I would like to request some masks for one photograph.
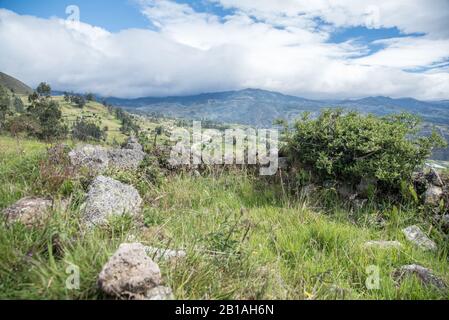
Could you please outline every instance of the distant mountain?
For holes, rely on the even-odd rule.
[[[0,85],[1,85],[7,88],[13,92],[17,94],[22,94],[27,95],[33,92],[33,89],[32,89],[28,86],[19,80],[2,72],[0,72]]]
[[[166,116],[179,117],[190,119],[205,119],[227,123],[237,123],[262,127],[271,126],[275,119],[281,118],[292,120],[300,115],[303,111],[317,112],[322,108],[328,107],[332,108],[339,107],[373,114],[382,115],[405,111],[420,115],[425,121],[445,125],[449,124],[449,100],[432,102],[422,101],[411,98],[403,98],[395,99],[381,96],[350,100],[312,100],[259,89],[243,89],[245,90],[210,93],[186,96],[160,97],[148,97],[133,99],[107,98],[107,102],[140,113],[153,113],[162,114]]]

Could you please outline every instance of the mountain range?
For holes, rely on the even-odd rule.
[[[449,125],[449,100],[435,101],[422,101],[411,98],[392,98],[381,96],[350,100],[314,100],[258,89],[243,89],[245,90],[207,93],[185,96],[157,97],[146,97],[133,99],[105,98],[108,103],[139,113],[154,114],[160,114],[171,117],[180,117],[190,119],[206,119],[224,123],[235,123],[260,127],[266,127],[271,126],[274,120],[281,118],[291,121],[305,111],[314,113],[325,107],[333,108],[338,107],[381,115],[405,111],[419,115],[427,122],[442,125]]]

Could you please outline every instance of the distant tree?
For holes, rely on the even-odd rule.
[[[62,114],[60,110],[59,105],[56,101],[52,100],[50,96],[47,95],[49,91],[50,86],[46,84],[41,86],[41,89],[37,90],[40,94],[36,96],[36,93],[31,94],[28,99],[30,103],[27,109],[28,114],[38,120],[41,129],[37,136],[41,139],[49,140],[63,137],[66,133],[66,129],[62,123]]]
[[[154,138],[153,147],[156,147],[157,143],[157,137],[163,133],[163,127],[161,126],[157,126],[154,130],[154,135],[155,133]]]
[[[0,85],[0,130],[4,127],[7,114],[10,113],[10,109],[9,109],[11,101],[10,96],[7,89],[4,87]]]
[[[39,96],[48,97],[51,95],[51,87],[48,83],[42,82],[41,82],[36,89],[36,90],[39,95]]]
[[[25,108],[24,104],[20,98],[16,96],[15,95],[13,104],[15,112],[21,113],[25,112]]]
[[[64,92],[64,101],[66,102],[70,102],[71,97],[70,93],[66,92]]]
[[[81,95],[72,95],[71,98],[71,102],[75,104],[75,106],[81,109],[86,105],[86,99]]]
[[[18,137],[20,133],[24,133],[28,135],[35,136],[39,135],[41,132],[41,127],[39,121],[34,117],[30,115],[25,114],[21,114],[10,119],[7,124],[9,131],[13,137]]]
[[[92,93],[88,93],[85,95],[85,99],[88,101],[95,101],[96,99],[94,94]]]
[[[79,117],[73,126],[72,131],[72,138],[84,141],[92,140],[96,140],[98,141],[106,138],[106,132],[100,129],[100,128],[97,124],[82,117]]]

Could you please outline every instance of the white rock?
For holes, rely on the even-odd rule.
[[[443,193],[443,192],[442,188],[434,185],[430,185],[427,189],[425,193],[425,198],[424,203],[430,205],[435,206],[439,205],[439,203],[442,197]]]
[[[432,251],[437,250],[437,246],[436,246],[435,242],[428,238],[424,233],[418,226],[414,225],[406,228],[402,230],[407,240],[413,243],[417,246],[424,250],[430,250]]]
[[[400,242],[396,241],[392,241],[376,240],[371,240],[373,241],[368,241],[363,245],[366,247],[371,247],[385,249],[399,249],[403,246],[402,245]]]

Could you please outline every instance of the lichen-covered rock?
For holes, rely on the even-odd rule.
[[[432,270],[426,268],[415,264],[410,265],[406,265],[396,269],[393,273],[392,276],[399,284],[405,277],[413,275],[417,276],[422,283],[426,285],[432,285],[440,289],[446,289],[447,286],[443,279],[440,278],[433,274]]]
[[[439,205],[441,199],[443,195],[443,191],[442,188],[434,185],[430,185],[427,189],[425,193],[424,200],[425,204],[435,206]]]
[[[145,153],[136,149],[113,149],[108,152],[109,159],[109,163],[111,167],[116,168],[123,170],[129,169],[136,170],[139,166],[145,157]]]
[[[153,288],[146,292],[144,299],[147,300],[173,300],[174,298],[173,292],[172,292],[171,288],[163,286],[158,286],[154,288]]]
[[[414,225],[406,228],[402,230],[407,240],[413,243],[420,248],[424,250],[428,250],[433,251],[437,249],[435,242],[428,238],[424,232],[418,227],[418,226]]]
[[[151,290],[161,285],[161,273],[159,267],[145,252],[145,246],[140,243],[123,243],[104,266],[99,275],[98,280],[98,285],[100,289],[108,295],[120,299],[146,299],[147,293],[151,294],[150,298],[158,295],[162,296],[161,292]]]
[[[392,241],[376,240],[372,240],[365,243],[364,242],[364,246],[370,248],[390,249],[399,249],[403,246],[402,245],[400,242],[396,241]]]
[[[76,147],[76,148],[69,152],[69,157],[72,165],[78,168],[86,168],[92,173],[100,173],[107,169],[109,164],[109,158],[107,149],[101,146],[85,145],[81,145]]]
[[[127,213],[132,215],[136,215],[140,212],[142,200],[137,190],[132,186],[127,185],[108,177],[103,176],[99,176],[91,183],[85,202],[83,211],[84,215],[84,219],[87,223],[92,225],[105,223],[109,217],[120,215]]]
[[[55,203],[50,199],[46,198],[30,197],[26,197],[21,199],[14,204],[7,208],[3,210],[3,214],[5,217],[7,223],[12,223],[19,222],[23,224],[28,227],[38,226],[42,224],[45,220],[52,209],[56,209],[58,205],[65,210],[68,202],[62,201],[59,203]]]

